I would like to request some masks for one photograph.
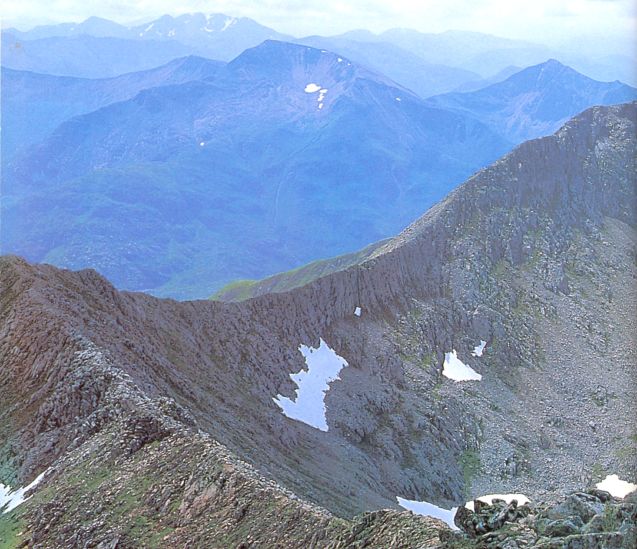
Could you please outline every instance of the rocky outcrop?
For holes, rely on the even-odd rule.
[[[456,515],[456,524],[461,528],[462,532],[442,531],[440,537],[447,548],[476,547],[495,549],[515,549],[526,547],[549,549],[606,548],[629,549],[637,545],[637,492],[623,500],[612,497],[609,493],[599,490],[571,494],[564,500],[556,504],[519,505],[514,501],[509,504],[501,500],[496,500],[490,505],[475,501],[475,512],[462,507]]]

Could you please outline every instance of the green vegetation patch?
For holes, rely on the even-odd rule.
[[[210,299],[214,300],[231,301],[242,301],[254,296],[253,289],[258,281],[252,279],[236,280],[228,284],[216,292]]]
[[[279,293],[303,286],[319,278],[348,268],[361,263],[369,257],[380,247],[388,241],[384,240],[370,245],[360,251],[331,258],[316,261],[289,271],[283,272],[261,280],[244,279],[232,282],[223,287],[210,297],[210,299],[220,301],[243,301],[247,299],[268,293]]]
[[[458,462],[462,470],[463,474],[465,490],[465,494],[468,498],[474,478],[480,473],[482,466],[479,451],[468,449],[462,453]]]
[[[26,526],[24,522],[20,516],[18,516],[18,511],[14,510],[13,512],[6,514],[0,514],[0,549],[12,549],[18,547],[23,541],[22,537],[19,534],[23,532]]]

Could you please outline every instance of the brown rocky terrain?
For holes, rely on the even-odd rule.
[[[548,510],[571,492],[587,488],[610,472],[635,482],[637,440],[634,425],[637,293],[635,164],[637,104],[587,110],[550,137],[527,142],[459,187],[409,228],[359,262],[286,292],[264,294],[239,303],[161,300],[139,293],[120,292],[94,271],[71,272],[10,257],[0,258],[0,483],[19,487],[49,469],[32,498],[0,519],[0,545],[47,547],[348,547],[401,547],[472,546],[492,540],[449,536],[442,522],[397,511],[396,496],[450,507],[486,493],[524,492],[537,506],[523,516],[510,515],[496,530],[528,518],[526,546],[563,547],[567,536],[590,535],[585,526],[609,506],[603,532],[617,532],[618,547],[631,539],[631,504],[602,497],[587,521],[544,537]],[[279,394],[293,397],[296,386],[288,376],[306,367],[298,346],[319,347],[319,337],[348,362],[326,395],[328,432],[286,417],[272,399]],[[456,383],[442,375],[443,358],[451,351],[482,375],[482,381]],[[481,340],[487,343],[482,357],[470,353]]]

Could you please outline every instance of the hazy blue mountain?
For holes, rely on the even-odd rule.
[[[457,87],[453,92],[466,92],[475,91],[505,80],[522,69],[522,67],[514,66],[508,66],[490,77],[467,82]]]
[[[107,37],[96,37],[85,35],[69,37],[52,37],[33,40],[21,40],[8,33],[2,32],[2,66],[14,69],[50,74],[91,78],[110,77],[132,72],[149,69],[166,63],[176,58],[192,54],[192,48],[174,41],[158,41],[152,40],[144,41]]]
[[[67,37],[84,35],[88,35],[96,37],[106,37],[129,38],[131,34],[130,29],[115,22],[99,17],[93,16],[80,23],[73,22],[50,25],[41,25],[27,31],[23,31],[13,28],[9,28],[3,31],[12,35],[21,40],[33,40],[54,37]]]
[[[452,67],[427,62],[421,57],[389,42],[363,42],[341,37],[328,38],[317,36],[309,36],[295,42],[313,47],[326,49],[343,55],[355,62],[385,75],[423,97],[452,91],[469,82],[474,82],[481,78],[477,73]],[[348,33],[348,35],[356,36],[356,33]]]
[[[260,24],[250,18],[235,18],[220,14],[193,13],[174,17],[167,15],[145,24],[128,27],[103,19],[92,17],[81,23],[65,23],[57,25],[42,26],[26,32],[10,29],[3,31],[3,49],[9,48],[8,52],[3,52],[3,65],[12,68],[67,75],[89,77],[109,76],[143,69],[166,62],[175,57],[193,54],[226,61],[231,60],[246,49],[257,45],[268,39],[287,40],[292,38]],[[157,58],[150,63],[122,59],[116,64],[117,57],[125,52],[122,46],[130,51],[129,56],[147,56],[155,49]],[[145,42],[141,45],[105,40],[115,38]],[[77,60],[70,54],[78,47],[83,47],[82,53]],[[88,36],[104,40],[88,40]],[[124,70],[118,69],[123,63]]]
[[[624,53],[608,53],[613,47],[606,48],[609,37],[594,37],[583,36],[577,40],[565,43],[558,48],[521,40],[508,39],[477,32],[461,31],[447,31],[440,33],[423,33],[410,29],[391,29],[378,35],[362,30],[353,31],[343,34],[338,37],[361,42],[390,42],[422,58],[428,62],[477,72],[487,79],[511,66],[525,67],[538,64],[550,58],[556,58],[590,77],[605,81],[621,80],[632,85],[637,85],[636,59],[627,55],[627,48],[615,46],[616,51]]]
[[[448,31],[440,33],[424,33],[410,29],[397,28],[388,30],[378,35],[362,31],[355,31],[351,33],[345,33],[342,37],[359,41],[376,42],[389,42],[420,57],[430,63],[465,69],[478,73],[484,77],[489,77],[510,65],[524,66],[547,59],[553,52],[545,46],[524,41],[508,39],[477,32],[461,31]],[[508,55],[515,60],[500,60]],[[497,62],[491,60],[491,55],[499,57]]]
[[[2,230],[3,252],[15,252],[35,260],[67,266],[93,266],[127,288],[144,289],[179,297],[207,296],[229,280],[261,277],[311,260],[351,251],[398,231],[460,181],[510,148],[510,144],[471,118],[433,107],[406,89],[335,54],[293,44],[270,41],[243,53],[211,79],[144,90],[133,98],[62,123],[48,139],[5,168],[5,195]]]
[[[90,112],[115,102],[132,98],[141,90],[162,85],[176,84],[212,77],[225,63],[192,56],[178,59],[157,68],[106,79],[85,79],[50,75],[2,68],[2,95],[1,99],[3,134],[2,147],[2,158],[4,163],[21,147],[41,141],[62,122],[74,116]]]
[[[503,81],[474,92],[446,94],[428,99],[429,104],[448,109],[470,116],[484,123],[505,138],[515,143],[554,132],[569,118],[590,106],[620,103],[637,99],[637,90],[618,81],[606,83],[593,80],[553,59],[520,71]]]
[[[633,86],[637,86],[637,58],[619,54],[605,55],[597,58],[574,56],[571,63],[569,57],[564,58],[569,60],[572,67],[590,77],[603,81],[608,81],[619,80]]]
[[[499,72],[511,66],[526,67],[537,65],[542,63],[548,59],[559,57],[561,60],[566,57],[564,52],[557,52],[546,47],[537,47],[530,46],[526,47],[517,47],[494,49],[480,52],[467,57],[459,66],[464,67],[480,67],[479,71],[486,75],[491,75]]]
[[[231,60],[248,48],[256,46],[266,40],[272,39],[279,40],[287,40],[292,38],[277,32],[270,28],[264,26],[249,18],[236,18],[220,14],[211,14],[195,13],[174,17],[165,15],[153,22],[131,28],[131,37],[139,38],[145,40],[176,40],[194,49],[192,53],[197,53],[221,60]]]

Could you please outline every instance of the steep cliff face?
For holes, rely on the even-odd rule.
[[[185,519],[194,492],[210,490],[205,502],[216,501],[218,489],[197,481],[196,457],[219,447],[232,463],[243,460],[258,482],[277,481],[276,494],[288,490],[330,512],[310,506],[306,527],[313,531],[318,523],[357,526],[324,517],[394,506],[396,496],[430,501],[449,508],[474,495],[523,491],[533,499],[550,491],[569,491],[594,480],[601,470],[630,477],[637,473],[630,404],[635,398],[635,341],[631,321],[636,310],[635,279],[635,161],[637,104],[587,110],[551,137],[526,143],[468,181],[406,230],[359,263],[287,292],[259,296],[240,303],[178,302],[116,290],[94,271],[69,272],[8,257],[0,260],[0,427],[2,435],[0,482],[21,486],[50,466],[53,470],[41,491],[68,488],[58,500],[38,496],[24,504],[24,519],[38,537],[53,513],[62,540],[69,510],[77,506],[69,475],[105,489],[104,509],[109,510],[126,491],[124,471],[138,477],[184,455],[184,470],[167,471],[130,490],[147,507],[164,484],[172,487],[160,498],[172,523],[193,529],[185,539],[223,543],[222,538],[197,538],[205,530],[215,537],[225,521],[194,526]],[[307,368],[299,346],[318,348],[321,339],[347,363],[325,395],[327,431],[287,417],[273,400],[279,395],[294,397],[297,387],[289,376]],[[483,376],[481,381],[456,383],[442,375],[443,363],[455,349],[458,358]],[[295,529],[290,539],[301,547],[309,539]],[[256,527],[268,514],[261,510],[246,523]],[[424,522],[416,535],[429,536],[432,523]],[[104,461],[107,468],[98,479],[95,464]],[[83,507],[88,522],[100,512]],[[324,539],[337,539],[340,533],[323,532]],[[98,531],[111,532],[105,522]]]

